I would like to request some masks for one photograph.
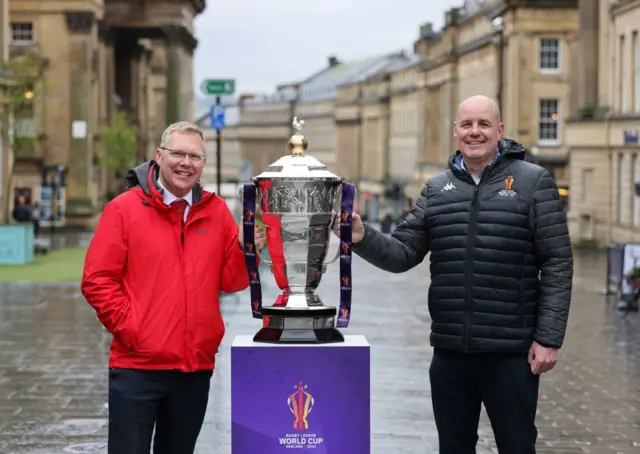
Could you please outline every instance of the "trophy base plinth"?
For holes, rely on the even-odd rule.
[[[308,330],[296,329],[284,329],[264,327],[253,337],[253,342],[261,343],[284,344],[318,344],[339,343],[344,342],[344,336],[337,328],[313,329]]]
[[[323,344],[344,342],[344,336],[335,326],[335,317],[337,310],[333,307],[321,307],[306,309],[279,307],[265,307],[262,312],[264,317],[268,317],[268,324],[261,329],[254,337],[254,342],[281,344]]]

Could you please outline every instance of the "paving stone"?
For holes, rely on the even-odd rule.
[[[110,337],[97,323],[94,312],[84,301],[76,284],[52,285],[30,285],[19,283],[0,283],[0,454],[25,454],[106,453],[107,363]],[[640,323],[638,314],[622,314],[615,310],[615,303],[598,294],[604,285],[606,268],[603,252],[576,252],[576,274],[570,323],[565,346],[560,353],[558,367],[542,379],[537,423],[539,428],[538,454],[570,453],[623,454],[640,452]],[[438,444],[430,398],[428,367],[432,352],[428,344],[429,320],[426,297],[429,271],[427,262],[407,273],[396,275],[383,273],[355,257],[353,318],[348,334],[365,334],[372,346],[372,442],[374,454],[436,454]],[[230,345],[235,335],[256,333],[260,323],[251,318],[247,292],[223,297],[222,307],[228,331],[217,360],[218,368],[212,380],[209,407],[197,449],[197,454],[230,454]],[[339,300],[337,266],[330,266],[318,292],[327,303]],[[498,453],[489,422],[484,412],[479,430],[478,454]],[[265,268],[263,275],[266,302],[274,301],[277,293],[273,280]]]

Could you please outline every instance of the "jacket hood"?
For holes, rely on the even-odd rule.
[[[129,170],[126,175],[125,179],[127,189],[131,189],[136,187],[140,187],[143,193],[148,197],[153,197],[155,192],[162,196],[163,190],[156,184],[159,176],[159,167],[155,161],[151,160],[139,165]],[[201,201],[203,194],[203,187],[197,182],[192,188],[193,204],[197,203]]]
[[[502,138],[497,145],[500,152],[500,156],[497,160],[510,159],[525,160],[526,150],[522,144],[512,139]],[[451,169],[455,169],[455,164],[457,157],[462,153],[458,150],[451,155],[448,162]]]

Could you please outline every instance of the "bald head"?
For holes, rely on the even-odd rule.
[[[475,111],[479,109],[491,112],[493,116],[493,120],[496,124],[500,123],[500,110],[498,104],[492,99],[486,96],[480,95],[476,95],[468,98],[461,102],[458,108],[457,116],[457,120],[459,123],[461,116],[461,112],[465,112],[470,110]]]
[[[503,134],[504,126],[500,121],[500,112],[497,103],[489,97],[478,95],[465,99],[459,106],[454,126],[454,134],[458,147],[467,163],[477,162],[482,167],[485,162],[491,162],[498,148],[498,144]]]

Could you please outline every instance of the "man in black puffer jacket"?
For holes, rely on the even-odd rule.
[[[430,251],[431,282],[428,304],[432,320],[430,339],[435,351],[430,369],[432,398],[441,454],[475,454],[481,402],[486,407],[500,454],[534,454],[537,435],[535,423],[540,374],[552,369],[565,335],[571,297],[573,265],[571,244],[564,213],[554,179],[545,169],[525,161],[525,148],[517,142],[502,138],[503,129],[497,104],[488,98],[476,95],[460,105],[454,129],[459,151],[450,158],[449,169],[429,180],[412,210],[389,237],[363,224],[357,214],[352,217],[354,252],[381,269],[396,273],[404,272],[421,263]]]

